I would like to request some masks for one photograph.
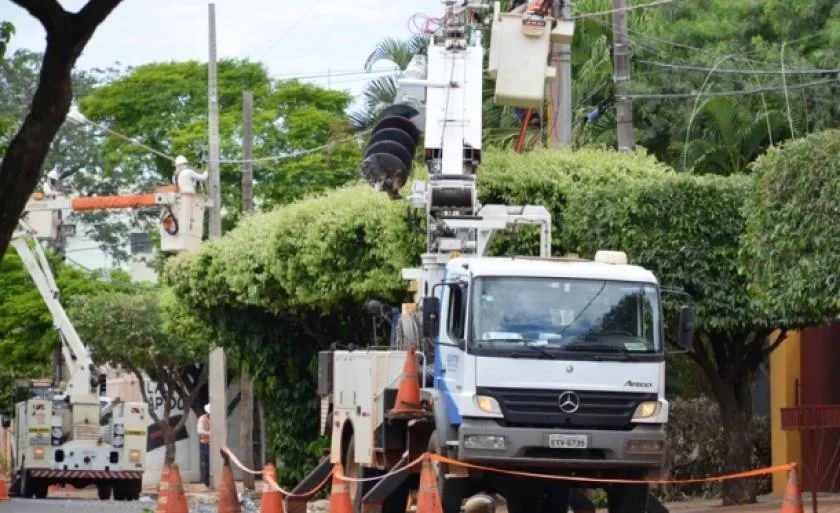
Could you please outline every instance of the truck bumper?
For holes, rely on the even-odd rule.
[[[628,431],[598,430],[576,430],[541,428],[516,428],[500,426],[494,419],[464,419],[458,431],[458,460],[484,464],[489,466],[513,468],[548,468],[558,470],[641,470],[655,474],[664,464],[665,434],[663,426],[641,424]],[[549,435],[586,435],[588,443],[586,449],[558,449],[549,447]],[[493,448],[487,447],[493,443],[499,444],[500,439],[494,437],[503,437],[504,443]]]

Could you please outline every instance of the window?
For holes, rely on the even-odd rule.
[[[460,343],[464,341],[465,332],[466,308],[466,298],[465,287],[455,286],[449,287],[449,298],[447,322],[448,333],[454,342]]]
[[[525,345],[537,345],[548,350],[581,351],[595,350],[652,353],[661,351],[660,311],[657,287],[653,284],[581,279],[518,277],[479,277],[474,281],[473,291],[471,343],[484,351],[508,350]]]
[[[132,255],[143,254],[147,254],[152,252],[152,245],[148,234],[144,232],[134,232],[130,234],[130,250]]]

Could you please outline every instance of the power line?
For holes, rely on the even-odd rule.
[[[637,29],[629,28],[627,32],[639,38],[669,46],[679,48],[707,55],[711,57],[718,58],[727,57],[755,64],[759,64],[766,67],[771,66],[776,69],[778,63],[769,61],[752,59],[745,56],[757,53],[758,50],[749,50],[726,55],[716,52],[666,39],[661,38],[642,32]],[[636,41],[631,41],[631,45],[634,44],[648,49],[657,54],[661,54],[661,49],[645,45]],[[817,36],[811,35],[784,42],[782,43],[791,45]],[[594,19],[593,21],[608,30],[611,30],[611,26],[602,20]],[[786,71],[798,71],[806,68],[786,68]]]
[[[653,2],[620,8],[588,13],[584,13],[572,16],[571,19],[574,20],[585,19],[603,16],[608,16],[616,13],[627,12],[638,9],[658,6],[672,3],[672,0],[655,0]]]
[[[774,70],[758,70],[736,69],[715,69],[707,67],[691,65],[675,64],[637,59],[632,62],[658,67],[706,72],[713,71],[716,73],[750,75],[782,75],[782,69]],[[802,74],[835,74],[840,73],[838,69],[795,69],[786,68],[783,73],[787,75]]]
[[[247,160],[243,159],[220,159],[218,163],[231,164],[240,164],[248,162],[255,163],[273,161],[278,161],[306,155],[324,150],[338,144],[352,140],[360,136],[365,135],[371,131],[371,128],[346,137],[338,139],[319,146],[274,156],[261,157]],[[204,159],[203,162],[209,162],[209,159]]]
[[[110,128],[92,121],[85,117],[79,117],[68,115],[67,119],[79,125],[88,125],[102,130],[150,152],[173,162],[175,158],[151,147],[135,139],[120,133]]]
[[[309,9],[286,29],[272,45],[270,45],[266,51],[261,55],[264,55],[268,53],[297,27],[303,20],[307,18],[322,1],[323,0],[314,0],[310,5]]]
[[[823,85],[838,83],[840,79],[827,79],[822,80],[790,85],[786,88],[782,86],[770,87],[764,87],[752,89],[736,91],[720,91],[689,93],[644,94],[635,94],[623,95],[629,99],[680,99],[704,97],[714,97],[741,96],[771,92],[775,92],[793,89],[799,89]]]

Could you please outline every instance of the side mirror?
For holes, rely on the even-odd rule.
[[[11,424],[11,420],[9,416],[4,414],[0,419],[2,426],[5,430],[9,428]]]
[[[426,337],[435,337],[439,331],[439,320],[440,302],[439,298],[431,296],[433,297],[424,297],[422,306],[423,310],[423,335]]]
[[[680,311],[679,322],[679,328],[678,343],[681,348],[687,350],[692,346],[695,326],[695,314],[693,308],[689,306],[683,306]]]

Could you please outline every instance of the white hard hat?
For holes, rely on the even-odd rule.
[[[47,174],[47,178],[54,180],[58,180],[60,179],[60,175],[58,171],[56,170],[52,170]]]
[[[176,157],[175,161],[175,165],[184,165],[188,164],[188,160],[182,155],[180,155]]]
[[[209,414],[210,412],[210,404],[208,403],[209,404],[205,404],[204,408],[205,412]]]

